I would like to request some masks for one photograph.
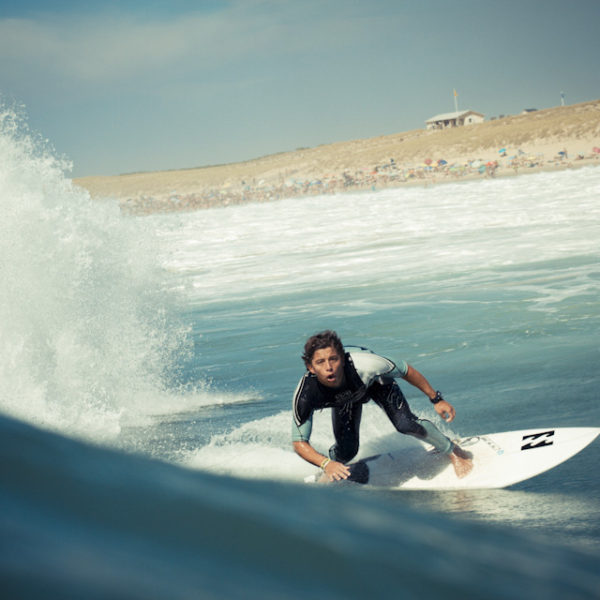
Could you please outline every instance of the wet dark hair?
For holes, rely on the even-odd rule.
[[[324,348],[333,347],[342,357],[344,354],[344,349],[341,340],[335,331],[329,330],[325,330],[312,336],[306,341],[302,358],[305,364],[308,368],[316,351]]]

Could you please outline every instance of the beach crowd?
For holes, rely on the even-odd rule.
[[[241,181],[236,184],[229,182],[218,188],[203,189],[187,194],[180,194],[174,191],[164,197],[142,196],[121,200],[121,210],[128,214],[149,214],[158,212],[187,211],[252,202],[267,202],[279,199],[370,190],[374,191],[407,184],[430,185],[447,181],[457,181],[476,178],[492,178],[498,175],[518,174],[533,169],[568,168],[579,162],[600,161],[600,147],[594,146],[590,153],[570,156],[566,149],[549,158],[545,158],[543,154],[531,154],[519,149],[511,154],[504,148],[498,149],[498,157],[493,160],[472,159],[464,162],[451,162],[444,159],[428,159],[417,165],[398,165],[394,158],[381,164],[360,169],[346,169],[319,177],[305,178],[295,177],[285,173],[279,174],[276,180]]]

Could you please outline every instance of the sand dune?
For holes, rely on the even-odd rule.
[[[432,131],[423,129],[366,139],[335,143],[271,155],[239,163],[180,170],[129,174],[105,177],[86,177],[74,180],[75,184],[88,190],[93,198],[112,198],[119,201],[125,211],[143,213],[167,210],[191,210],[211,206],[252,201],[266,201],[278,198],[405,185],[423,185],[465,178],[509,175],[537,169],[572,168],[589,164],[600,164],[600,100],[580,104],[543,110],[463,127]]]

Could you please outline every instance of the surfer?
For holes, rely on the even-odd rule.
[[[399,432],[413,436],[430,444],[439,452],[448,456],[458,478],[466,477],[472,468],[472,462],[467,454],[441,433],[431,421],[417,418],[411,411],[406,400],[394,378],[402,378],[428,396],[438,414],[449,423],[455,418],[455,409],[430,384],[424,376],[413,367],[402,361],[399,365],[364,348],[349,347],[347,352],[336,332],[327,330],[311,336],[305,344],[303,358],[307,371],[301,379],[295,391],[293,402],[292,442],[295,452],[305,460],[320,467],[330,481],[347,479],[351,472],[346,464],[357,454],[359,446],[359,431],[363,404],[371,400],[381,407]],[[332,422],[335,444],[330,448],[328,456],[324,456],[312,447],[309,441],[312,429],[313,411],[324,408],[332,408]]]

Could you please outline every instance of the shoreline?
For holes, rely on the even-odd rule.
[[[412,186],[426,186],[482,179],[490,179],[546,171],[573,169],[600,164],[600,100],[575,105],[548,109],[467,126],[438,130],[417,130],[362,140],[335,143],[271,155],[239,163],[179,170],[75,179],[74,184],[87,190],[92,198],[116,200],[125,214],[140,215],[169,212],[187,212],[228,205],[321,195],[327,195]]]
[[[471,172],[456,176],[446,176],[437,174],[400,181],[391,179],[387,181],[381,180],[374,183],[363,184],[331,189],[321,189],[317,186],[312,186],[309,190],[290,193],[285,190],[267,190],[259,189],[248,192],[234,193],[226,191],[210,191],[203,194],[185,196],[173,195],[167,198],[158,198],[142,196],[138,198],[119,200],[119,205],[123,213],[132,216],[142,216],[162,213],[187,212],[232,206],[241,204],[273,202],[284,199],[299,199],[321,195],[337,195],[366,192],[374,192],[386,189],[397,189],[405,187],[428,187],[477,181],[500,179],[537,174],[547,172],[575,170],[592,166],[600,166],[600,159],[583,160],[576,164],[535,166],[518,170],[498,168],[495,172],[487,172],[483,174],[476,172]]]

